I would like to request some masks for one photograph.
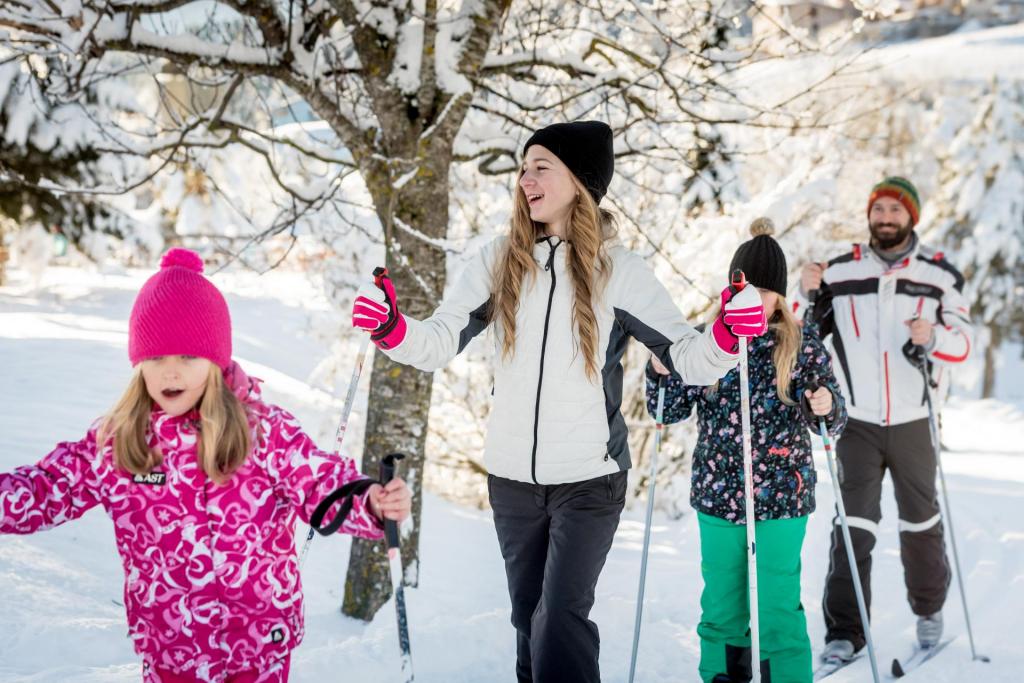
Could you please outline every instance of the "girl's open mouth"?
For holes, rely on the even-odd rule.
[[[185,391],[182,389],[166,389],[162,390],[161,394],[166,398],[172,399],[177,397]]]

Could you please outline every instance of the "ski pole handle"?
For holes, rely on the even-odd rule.
[[[802,322],[805,326],[809,319],[812,323],[814,319],[814,312],[820,293],[820,289],[815,289],[808,291],[807,296],[808,304],[803,314]]]
[[[825,438],[826,431],[825,418],[815,414],[811,408],[809,400],[806,396],[802,395],[800,398],[800,405],[805,417],[810,424],[817,424],[822,431],[823,438]],[[812,374],[805,385],[805,389],[813,394],[815,392],[823,386],[817,374]]]
[[[747,283],[744,272],[740,269],[735,269],[732,274],[730,284],[730,290],[734,296],[746,287]]]
[[[383,279],[390,279],[388,268],[379,266],[373,269],[374,284],[379,288],[383,289]]]
[[[396,462],[406,457],[402,454],[398,453],[388,455],[381,460],[380,467],[380,474],[379,479],[382,485],[387,485],[395,476]],[[393,520],[385,518],[384,521],[386,539],[389,550],[400,547],[399,539],[398,528],[397,523]]]

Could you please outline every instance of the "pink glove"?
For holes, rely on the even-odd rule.
[[[374,271],[374,284],[361,286],[353,303],[352,316],[352,325],[370,332],[372,341],[381,349],[393,349],[403,342],[408,327],[404,317],[398,310],[396,292],[386,269],[378,267]]]
[[[714,323],[712,329],[715,340],[719,347],[728,353],[738,353],[738,337],[758,337],[767,330],[767,320],[760,294],[755,287],[748,285],[744,278],[721,291],[721,313]]]

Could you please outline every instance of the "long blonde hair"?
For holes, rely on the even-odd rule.
[[[611,263],[605,248],[605,239],[614,231],[614,215],[600,208],[587,189],[575,176],[571,175],[578,196],[569,213],[566,233],[568,269],[574,287],[573,318],[578,336],[576,341],[583,354],[586,375],[592,382],[598,379],[598,326],[594,305],[610,275]],[[533,283],[539,270],[533,255],[534,243],[543,225],[531,220],[528,204],[518,182],[524,173],[520,170],[517,180],[509,239],[497,263],[490,319],[500,322],[502,334],[502,357],[507,358],[514,353],[516,338],[516,319],[523,282],[528,275]]]
[[[802,339],[802,330],[783,295],[778,295],[776,309],[769,318],[768,333],[773,334],[775,342],[772,357],[776,379],[777,393],[782,403],[788,406],[797,405],[790,392],[791,376],[795,367]],[[717,393],[718,382],[708,388],[707,395],[712,396]],[[720,311],[716,310],[711,319],[712,323],[718,316]]]
[[[252,444],[251,429],[245,407],[224,381],[221,369],[211,362],[206,388],[198,404],[200,419],[197,459],[200,467],[215,483],[222,484],[246,461]],[[102,449],[112,437],[114,460],[117,467],[133,474],[148,474],[164,460],[162,454],[150,448],[147,441],[153,401],[147,392],[140,365],[136,369],[124,393],[104,420],[99,430],[99,442]]]

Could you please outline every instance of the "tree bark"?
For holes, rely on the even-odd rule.
[[[443,249],[403,230],[396,225],[395,219],[431,238],[443,238],[448,225],[448,170],[451,154],[440,151],[432,158],[423,159],[416,177],[396,193],[383,176],[370,189],[377,207],[394,206],[394,213],[380,212],[388,244],[388,268],[395,287],[400,312],[416,319],[428,317],[436,307],[445,285],[446,255]],[[413,496],[412,523],[404,527],[401,542],[405,585],[418,585],[418,553],[428,417],[431,400],[433,374],[395,363],[380,351],[374,355],[362,465],[363,472],[376,477],[381,458],[391,453],[405,453],[397,474],[407,481]],[[353,539],[342,610],[346,615],[368,621],[391,596],[391,587],[384,542]]]
[[[994,396],[996,380],[996,370],[997,356],[1001,340],[999,328],[995,323],[989,325],[989,331],[990,333],[988,343],[985,348],[983,380],[982,393],[982,398],[991,398]]]
[[[449,176],[455,139],[472,101],[465,93],[453,100],[436,86],[431,59],[424,59],[416,106],[397,106],[402,102],[381,83],[370,85],[381,136],[364,144],[374,146],[373,150],[350,144],[372,198],[385,233],[387,263],[396,291],[400,311],[418,320],[429,316],[439,303],[446,281],[446,253],[434,240],[444,240],[448,230]],[[373,363],[362,467],[364,473],[377,474],[381,457],[396,451],[407,455],[398,473],[406,479],[413,496],[412,520],[402,537],[403,580],[409,587],[418,585],[418,554],[426,441],[433,374],[394,364],[379,352]],[[354,539],[346,582],[342,613],[368,622],[391,595],[383,543]],[[478,72],[500,20],[511,0],[486,0],[473,17],[473,25],[461,55],[460,72],[471,77]],[[372,57],[375,49],[371,36],[356,33],[356,48]],[[415,166],[416,174],[397,189],[395,180],[410,173]],[[426,36],[434,32],[429,15]],[[420,235],[411,234],[403,225]]]

